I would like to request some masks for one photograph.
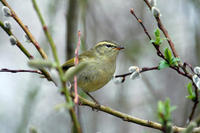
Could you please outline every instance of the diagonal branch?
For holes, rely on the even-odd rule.
[[[143,126],[148,127],[159,130],[163,131],[163,128],[161,124],[151,121],[142,119],[135,117],[132,116],[118,111],[106,106],[101,105],[99,106],[95,104],[95,103],[88,100],[80,96],[79,97],[79,105],[82,106],[87,106],[93,108],[91,109],[96,109],[98,110],[114,116],[122,119],[123,120],[128,122],[137,124]],[[181,127],[175,126],[172,127],[174,132],[181,132],[185,130],[186,129]],[[200,128],[194,128],[193,131],[193,133],[198,133],[200,132]]]
[[[184,70],[184,73],[179,70],[179,68],[171,67],[171,68],[175,70],[180,74],[187,77],[191,80],[192,80],[193,84],[193,85],[195,88],[196,99],[193,101],[194,103],[191,114],[189,116],[189,121],[191,121],[194,115],[196,109],[199,102],[198,97],[198,89],[196,85],[194,83],[192,79],[192,74],[189,73],[186,69],[186,65],[187,63],[182,64],[180,63],[179,62],[179,67],[182,68],[183,72]],[[163,33],[167,39],[169,45],[172,51],[174,56],[177,57],[179,57],[177,52],[176,51],[174,44],[171,39],[166,28],[164,26],[161,20],[159,15],[155,16],[154,16],[157,22],[157,24],[159,28]],[[151,11],[152,8],[148,0],[144,0],[144,1]],[[188,66],[191,68],[192,68],[190,65]],[[190,70],[194,71],[192,69]]]
[[[64,73],[61,67],[57,52],[56,47],[56,46],[52,37],[48,29],[48,27],[47,27],[42,15],[40,12],[39,8],[36,2],[36,0],[32,0],[33,5],[36,12],[38,16],[42,26],[43,26],[43,29],[46,37],[49,42],[53,55],[55,61],[57,65],[57,69],[59,73],[59,77],[62,84],[62,87],[65,94],[65,98],[66,102],[71,103],[72,103],[72,101],[69,90],[68,89],[66,86],[66,82],[63,77],[64,77]],[[68,110],[69,112],[74,125],[73,124],[75,131],[75,132],[80,133],[82,132],[81,129],[79,122],[76,115],[75,111],[73,107],[70,107]]]
[[[11,69],[3,68],[1,70],[0,68],[0,72],[5,72],[18,73],[23,72],[34,73],[42,75],[42,72],[38,70],[21,70],[23,69],[15,70],[12,69],[11,71]]]
[[[3,22],[0,21],[0,26],[9,36],[13,35],[16,39],[17,43],[16,44],[19,49],[25,54],[28,59],[34,59],[34,58],[22,44],[14,35],[11,30],[10,30],[6,28],[5,27],[3,23]],[[53,80],[48,72],[44,69],[40,69],[40,70],[46,78],[47,80],[52,81],[56,86],[56,84]]]
[[[174,44],[171,39],[168,33],[168,32],[162,23],[161,19],[160,19],[159,15],[154,18],[157,20],[157,24],[158,26],[165,36],[166,37],[172,51],[174,56],[177,57],[179,57],[177,52],[176,51]],[[148,0],[144,0],[144,1],[151,11],[151,9],[152,8]]]
[[[199,102],[198,96],[199,97],[198,91],[198,87],[196,86],[194,82],[193,81],[193,85],[195,88],[195,98],[193,102],[194,103],[192,109],[192,110],[189,116],[189,122],[191,122],[195,113],[195,111]]]
[[[10,37],[11,35],[15,37],[17,43],[16,44],[19,49],[28,57],[26,58],[33,59],[33,57],[28,51],[21,43],[15,36],[11,31],[11,30],[5,27],[2,21],[0,21],[0,26]]]
[[[39,46],[39,44],[36,40],[32,34],[29,30],[27,26],[23,24],[23,23],[20,18],[19,18],[15,12],[6,1],[7,0],[0,0],[3,5],[8,7],[10,9],[11,13],[11,15],[15,20],[21,27],[27,35],[32,43],[33,43],[36,48],[39,52],[40,54],[43,58],[43,59],[47,59],[48,58],[46,54],[43,49]]]

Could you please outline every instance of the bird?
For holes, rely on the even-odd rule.
[[[101,88],[111,80],[116,68],[116,62],[117,54],[118,56],[120,50],[124,49],[124,47],[115,43],[111,41],[100,41],[90,49],[86,51],[79,55],[78,56],[79,64],[82,63],[86,63],[86,65],[83,69],[83,70],[79,72],[76,76],[77,76],[77,85],[96,103],[100,103],[93,97],[89,93],[89,92],[93,92]],[[62,70],[66,71],[74,67],[75,67],[75,57],[69,60],[67,60],[62,66]]]

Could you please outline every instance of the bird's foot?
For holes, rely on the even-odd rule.
[[[93,109],[91,110],[98,112],[100,110],[101,104],[100,106],[99,102],[95,102],[95,106],[91,108]]]

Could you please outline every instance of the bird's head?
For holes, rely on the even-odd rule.
[[[116,57],[121,49],[123,49],[125,48],[117,44],[110,41],[102,41],[98,43],[94,46],[93,50],[94,49],[96,54],[102,56],[112,57]]]

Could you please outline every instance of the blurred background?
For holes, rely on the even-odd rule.
[[[123,45],[126,49],[121,52],[118,57],[116,74],[122,74],[128,72],[129,66],[149,67],[156,66],[161,59],[156,55],[156,51],[150,43],[143,30],[136,20],[130,13],[130,8],[133,8],[138,17],[142,19],[152,37],[154,31],[157,27],[155,19],[143,1],[139,0],[108,0],[38,0],[37,2],[55,41],[61,63],[74,55],[74,48],[78,41],[77,32],[80,29],[82,36],[82,51],[91,47],[100,40],[111,40]],[[41,79],[38,75],[27,73],[0,73],[0,133],[19,133],[28,132],[29,128],[34,127],[41,133],[69,133],[71,125],[70,117],[66,110],[56,110],[55,106],[66,101],[59,93],[59,89],[45,79]],[[165,69],[160,71],[153,71],[142,73],[141,79],[133,80],[127,78],[123,84],[116,84],[112,81],[98,91],[91,93],[100,103],[127,114],[140,118],[148,120],[157,121],[157,102],[160,100],[171,99],[171,104],[177,106],[176,110],[172,112],[173,123],[178,126],[185,126],[188,117],[191,111],[193,103],[184,97],[188,94],[186,86],[189,81],[186,78],[179,75],[174,71],[170,69]],[[200,58],[200,28],[199,24],[200,16],[200,0],[158,0],[157,5],[162,15],[161,19],[168,31],[175,45],[177,51],[182,61],[185,61],[197,67],[200,63],[199,56]],[[81,107],[79,111],[79,116],[84,133],[148,133],[154,133],[159,131],[123,121],[123,120],[99,111],[97,112],[88,107]],[[29,28],[41,46],[52,60],[52,55],[50,49],[35,11],[30,0],[8,0],[8,2],[20,18]],[[10,45],[9,39],[6,33],[0,28],[0,68],[17,69],[30,69],[27,65],[27,59],[17,47]],[[12,24],[12,30],[17,37],[32,54],[38,58],[41,58],[33,45],[27,42],[24,36],[24,32],[12,18],[4,17],[2,12],[0,12],[0,21],[10,21]],[[161,48],[163,49],[169,46],[165,40]],[[196,115],[200,112],[198,108]],[[0,4],[1,9],[3,4]]]

